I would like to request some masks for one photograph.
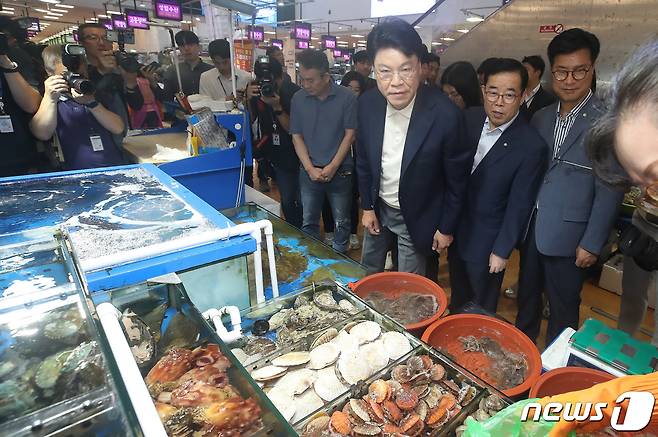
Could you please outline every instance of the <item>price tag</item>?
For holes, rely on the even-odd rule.
[[[97,152],[99,151],[103,151],[104,149],[101,137],[99,136],[90,136],[90,140],[92,147],[93,151]]]
[[[13,126],[10,115],[3,115],[1,116],[0,117],[0,133],[13,133],[14,131]]]
[[[272,135],[272,139],[273,145],[278,146],[280,146],[281,145],[280,140],[280,135],[277,133],[273,133]]]

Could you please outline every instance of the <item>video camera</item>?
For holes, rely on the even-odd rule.
[[[260,87],[261,95],[267,97],[273,97],[278,91],[274,76],[271,69],[270,60],[268,56],[262,56],[257,59],[254,67],[254,71],[257,81],[257,83]]]
[[[123,51],[115,52],[115,57],[118,65],[126,71],[130,73],[137,73],[141,70],[141,66],[137,59],[136,55],[130,54]]]
[[[61,75],[71,88],[84,95],[93,94],[96,89],[94,83],[88,79],[84,79],[81,75],[75,72],[79,70],[84,56],[86,53],[84,47],[74,44],[67,44],[63,46],[62,53],[62,63],[67,70]]]

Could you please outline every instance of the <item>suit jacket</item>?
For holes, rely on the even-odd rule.
[[[464,261],[487,264],[492,252],[506,260],[522,238],[533,207],[546,164],[546,144],[536,130],[529,125],[520,113],[512,124],[505,130],[471,175],[469,180],[465,203],[455,240],[458,254]],[[467,139],[474,155],[477,150],[486,115],[482,106],[466,110]]]
[[[528,121],[530,121],[536,112],[545,107],[557,102],[557,97],[540,86],[539,90],[535,95],[529,107],[527,107],[524,103],[521,107],[521,113],[525,116]]]
[[[592,123],[599,118],[604,110],[603,103],[593,95],[578,115],[561,148],[558,158],[553,160],[554,131],[557,115],[557,102],[541,110],[533,117],[532,124],[548,144],[547,153],[549,157],[547,170],[538,194],[535,229],[536,241],[539,252],[548,256],[574,257],[578,246],[594,254],[599,254],[608,237],[609,232],[617,216],[617,211],[623,197],[623,193],[608,187],[593,174],[591,162],[586,153],[585,144],[587,133]]]
[[[464,144],[464,121],[462,112],[439,90],[421,86],[418,91],[411,117],[405,143],[399,145],[404,148],[399,186],[399,199],[402,214],[416,249],[421,253],[430,254],[433,237],[437,229],[443,233],[453,235],[456,229],[472,164],[472,150]],[[359,99],[358,112],[359,122],[357,132],[357,173],[362,206],[366,210],[376,210],[379,197],[382,151],[387,107],[387,101],[377,88],[363,94]]]

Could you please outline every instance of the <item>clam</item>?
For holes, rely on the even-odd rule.
[[[330,431],[337,433],[341,435],[349,435],[351,432],[351,423],[348,414],[341,411],[335,411],[332,415],[330,419]]]
[[[278,378],[283,375],[287,372],[287,368],[283,367],[273,366],[275,365],[270,365],[254,370],[251,374],[252,378],[257,381],[267,381],[272,380]]]
[[[324,343],[310,351],[310,360],[308,366],[311,369],[322,369],[334,363],[338,358],[340,354],[340,350],[335,344],[331,343]]]
[[[319,397],[328,402],[336,398],[347,391],[349,387],[340,381],[337,376],[334,367],[330,367],[321,370],[317,372],[317,378],[313,385],[315,391]]]
[[[429,408],[427,404],[424,400],[420,400],[417,406],[415,407],[414,412],[419,415],[422,421],[426,421],[425,420],[429,411]]]
[[[396,360],[402,357],[412,349],[410,342],[404,334],[398,332],[390,331],[392,332],[387,332],[382,335],[382,339],[385,347],[389,355],[392,360]]]
[[[499,396],[495,395],[491,395],[486,398],[485,397],[484,404],[485,408],[490,411],[497,412],[501,410],[505,407],[505,403]]]
[[[368,343],[373,341],[379,337],[381,333],[381,327],[378,323],[371,321],[363,321],[356,325],[349,331],[350,335],[355,336],[360,345],[361,344]]]
[[[280,367],[291,367],[299,365],[308,363],[310,359],[310,355],[309,352],[299,351],[290,352],[280,356],[272,360],[272,365]]]
[[[381,403],[390,398],[392,390],[389,384],[385,380],[379,379],[372,383],[369,387],[368,396],[377,403]]]
[[[491,417],[488,413],[483,410],[478,409],[475,413],[473,418],[479,422],[483,422],[487,420]]]
[[[424,369],[423,360],[418,356],[413,356],[407,360],[406,364],[411,375],[415,376],[424,371]]]
[[[325,331],[316,337],[311,344],[311,349],[314,349],[322,344],[327,343],[335,338],[338,334],[338,330],[334,328],[330,328]]]
[[[433,364],[430,370],[430,376],[432,380],[432,381],[437,382],[441,381],[445,376],[446,372],[444,367],[440,364]]]
[[[339,308],[346,313],[350,315],[353,315],[359,312],[359,311],[350,301],[346,299],[341,299],[338,303]]]
[[[467,426],[465,425],[459,425],[455,430],[455,437],[462,437],[462,436],[466,430]]]

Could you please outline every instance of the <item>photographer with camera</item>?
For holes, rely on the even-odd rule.
[[[85,52],[81,46],[69,45],[53,45],[47,47],[42,54],[46,71],[50,76],[45,82],[45,93],[38,111],[30,123],[31,132],[39,139],[45,141],[56,135],[63,155],[64,168],[70,170],[117,165],[125,163],[120,150],[113,137],[122,133],[125,126],[120,116],[112,112],[96,99],[97,90],[95,84],[80,74],[73,73],[82,61]]]
[[[135,80],[143,98],[143,105],[138,109],[133,108],[129,111],[130,119],[130,124],[133,129],[158,128],[163,128],[162,120],[163,116],[156,96],[161,93],[158,83],[157,70],[161,67],[158,63],[154,62],[146,66],[140,64],[135,54],[129,54],[124,51],[119,51],[115,55],[119,67],[125,72],[123,77],[129,77]]]
[[[41,97],[38,91],[27,82],[21,71],[21,64],[14,62],[8,55],[10,51],[8,34],[0,33],[0,149],[3,153],[3,158],[0,164],[0,177],[22,175],[38,169],[39,164],[35,138],[31,134],[28,126],[30,118],[38,109]]]
[[[78,33],[80,42],[85,49],[88,65],[82,65],[81,69],[86,68],[88,77],[96,86],[96,97],[101,104],[112,112],[120,116],[124,125],[124,130],[114,136],[115,143],[120,147],[126,132],[130,125],[127,106],[134,110],[140,110],[145,102],[137,83],[137,75],[126,71],[118,65],[116,57],[112,50],[114,45],[108,40],[107,31],[103,25],[96,23],[86,23],[79,26]]]
[[[246,91],[249,110],[253,121],[257,119],[261,147],[265,156],[271,163],[280,192],[282,209],[286,220],[300,229],[302,225],[302,211],[299,180],[299,161],[289,132],[290,124],[291,101],[293,96],[300,88],[290,81],[284,80],[282,65],[272,57],[265,57],[257,58],[254,68],[254,72],[257,79],[249,84]]]
[[[211,42],[208,47],[209,55],[213,62],[215,69],[204,72],[200,77],[199,94],[208,96],[214,100],[231,100],[235,97],[233,94],[231,72],[230,43],[225,39],[219,39]],[[245,88],[251,79],[251,74],[235,67],[234,71],[236,82],[236,89],[237,99],[242,100]]]

